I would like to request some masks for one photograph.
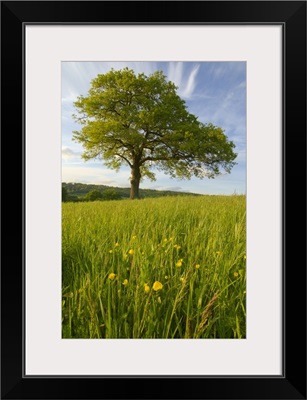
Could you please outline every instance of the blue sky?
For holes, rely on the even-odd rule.
[[[170,190],[190,192],[204,194],[246,194],[246,62],[62,62],[62,182],[74,182],[98,184],[122,187],[130,187],[129,177],[130,173],[129,168],[122,167],[119,172],[109,169],[99,160],[84,161],[81,157],[83,147],[72,140],[73,131],[79,130],[80,126],[73,121],[72,114],[76,113],[73,103],[81,93],[86,96],[91,84],[91,80],[99,74],[107,73],[111,68],[118,70],[127,67],[138,73],[142,72],[148,75],[158,70],[162,70],[167,79],[175,83],[178,88],[177,92],[181,98],[185,100],[189,112],[197,116],[199,120],[204,123],[210,122],[222,128],[229,139],[233,141],[236,146],[235,151],[238,155],[236,160],[237,164],[232,170],[230,174],[222,174],[214,179],[199,179],[183,180],[171,179],[161,171],[156,172],[156,181],[152,182],[147,179],[141,182],[141,188],[150,188],[160,190]]]

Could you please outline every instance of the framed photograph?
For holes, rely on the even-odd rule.
[[[306,1],[255,2],[251,1],[146,2],[112,1],[23,2],[3,1],[1,5],[2,99],[3,214],[1,333],[1,395],[3,399],[92,399],[101,398],[124,399],[306,399],[306,269],[305,246],[306,173]],[[19,194],[7,192],[18,176]],[[22,240],[16,238],[17,226],[21,228]],[[18,153],[18,162],[8,159]]]

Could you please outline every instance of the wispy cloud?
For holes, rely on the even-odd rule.
[[[77,151],[73,151],[71,148],[67,147],[63,147],[62,150],[62,160],[66,161],[70,161],[81,160],[81,155],[82,153]]]
[[[196,65],[192,70],[187,80],[187,82],[185,87],[182,93],[183,97],[190,98],[193,94],[194,90],[196,86],[196,77],[199,70],[200,65]]]
[[[130,185],[129,182],[130,173],[127,171],[122,171],[117,174],[114,170],[110,170],[105,168],[93,167],[82,166],[62,165],[62,182],[74,182],[87,183],[107,185],[122,186],[126,187]]]
[[[215,79],[220,79],[224,77],[229,69],[229,67],[227,64],[223,63],[219,63],[218,66],[214,65],[213,64],[210,70],[211,74],[211,76]]]
[[[168,186],[170,187],[166,187],[162,190],[167,190],[179,192],[182,191],[189,192],[189,190],[185,190],[184,188],[177,186]]]
[[[149,188],[152,189],[162,191],[174,191],[179,192],[183,191],[186,192],[190,192],[189,190],[185,190],[185,189],[179,186],[161,186],[153,185],[153,186]]]
[[[178,94],[183,97],[187,99],[191,98],[194,92],[196,85],[196,78],[201,64],[193,65],[192,69],[189,73],[187,70],[189,63],[177,62],[170,62],[168,70],[168,76],[169,80],[173,82],[178,88]]]
[[[170,62],[169,65],[168,72],[168,76],[169,80],[175,84],[179,89],[182,85],[183,67],[183,62]]]

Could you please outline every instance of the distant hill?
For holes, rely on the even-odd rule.
[[[111,186],[101,185],[88,184],[78,183],[69,183],[63,182],[61,187],[67,190],[68,197],[70,201],[74,201],[83,200],[87,193],[94,190],[98,190],[102,193],[107,190],[113,189],[124,199],[130,197],[130,188],[123,188]],[[183,196],[181,195],[190,196],[201,196],[200,194],[196,194],[188,192],[180,192],[172,191],[168,190],[164,191],[149,189],[140,189],[140,198],[148,198],[168,196]]]

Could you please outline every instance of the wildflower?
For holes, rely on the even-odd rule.
[[[165,278],[166,280],[170,278],[166,275]]]
[[[119,245],[119,243],[117,241],[115,244],[115,247],[118,247]]]
[[[132,240],[135,240],[137,236],[135,235],[133,235],[132,238]]]
[[[165,243],[169,240],[166,238],[163,240],[164,242]]]
[[[163,286],[161,282],[157,281],[155,281],[153,285],[153,290],[156,291],[161,290]]]
[[[109,253],[112,254],[113,252],[113,250],[109,250]]]
[[[182,265],[183,260],[181,258],[180,260],[176,262],[176,266],[179,267],[183,266]]]
[[[122,285],[127,286],[128,284],[128,279],[125,279],[122,283]]]
[[[174,246],[175,249],[180,250],[181,248],[181,246],[176,244]]]
[[[170,236],[169,241],[173,241],[173,237],[171,237]]]
[[[134,254],[134,250],[132,249],[131,248],[128,252],[129,255],[133,255]]]
[[[149,293],[150,289],[149,285],[148,284],[144,284],[144,289],[145,293]]]
[[[238,272],[234,272],[234,277],[238,277],[239,275],[239,273]]]
[[[145,255],[145,252],[144,251],[140,254]]]
[[[109,277],[110,280],[114,280],[116,278],[116,274],[115,273],[111,273],[110,272]]]
[[[181,282],[185,282],[185,278],[183,277],[181,277],[180,280]]]
[[[201,268],[200,267],[200,264],[196,264],[195,267],[197,269]]]

